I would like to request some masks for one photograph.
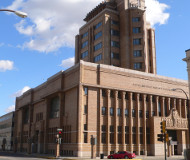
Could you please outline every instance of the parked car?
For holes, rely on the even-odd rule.
[[[135,153],[131,153],[127,151],[119,151],[119,152],[112,154],[108,156],[108,159],[132,159],[136,157]]]

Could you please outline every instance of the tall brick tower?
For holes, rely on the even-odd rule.
[[[80,28],[79,33],[76,37],[75,52],[75,63],[78,63],[80,59],[91,62],[110,65],[117,66],[123,68],[132,69],[150,73],[156,74],[156,63],[155,40],[155,34],[154,30],[146,20],[146,13],[145,0],[106,0],[95,7],[92,11],[88,13],[84,20],[86,24]]]

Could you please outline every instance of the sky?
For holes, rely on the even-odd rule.
[[[91,10],[103,0],[0,0],[0,9],[5,9],[5,8],[27,12],[28,16],[25,20],[11,13],[5,12],[0,12],[0,95],[0,116],[14,110],[15,106],[15,99],[31,88],[34,88],[46,81],[47,79],[61,70],[65,70],[74,64],[75,40],[75,36],[78,32],[79,28],[84,24],[83,20],[87,13]],[[189,39],[190,35],[190,14],[189,10],[190,2],[189,0],[146,0],[147,10],[146,8],[147,19],[155,29],[156,43],[157,73],[159,75],[187,80],[187,64],[181,60],[186,57],[185,50],[190,49],[190,43]]]

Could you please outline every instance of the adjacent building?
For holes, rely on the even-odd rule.
[[[14,119],[14,112],[10,112],[12,113],[9,113],[0,117],[0,150],[7,151],[13,150],[13,135]]]
[[[166,120],[166,129],[172,142],[167,144],[168,155],[183,155],[183,151],[189,146],[189,138],[187,112],[187,98],[184,92],[188,94],[188,82],[183,80],[156,75],[156,60],[154,31],[146,21],[144,0],[111,0],[102,2],[91,11],[85,18],[86,24],[80,29],[79,33],[76,37],[76,44],[75,65],[67,70],[59,72],[51,77],[44,83],[28,91],[16,99],[14,139],[14,147],[15,151],[34,153],[42,153],[55,154],[56,150],[56,141],[55,137],[59,128],[63,129],[61,149],[61,155],[67,156],[90,157],[93,153],[93,156],[108,155],[114,152],[126,150],[141,155],[151,156],[164,155],[164,144],[158,141],[157,136],[161,132],[160,127],[160,121]],[[97,144],[92,147],[91,142],[91,137],[96,138]]]

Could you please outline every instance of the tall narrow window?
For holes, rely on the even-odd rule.
[[[86,113],[88,112],[87,105],[84,105],[84,114],[88,114]]]
[[[165,100],[164,107],[165,113],[165,117],[167,117],[167,102]]]
[[[112,106],[110,109],[110,116],[113,116],[114,114],[114,108]]]
[[[84,132],[84,143],[87,143],[87,132]]]
[[[132,127],[132,131],[133,139],[133,144],[136,144],[136,127]]]
[[[106,115],[106,107],[102,107],[102,115]]]
[[[87,95],[88,95],[88,87],[84,87],[84,94]]]
[[[129,126],[125,126],[125,144],[129,144]]]
[[[125,117],[129,117],[129,113],[128,109],[125,109]]]
[[[135,109],[132,109],[132,117],[136,117],[136,113]]]
[[[159,117],[161,117],[161,105],[159,101],[158,103],[158,107]]]
[[[114,144],[114,126],[112,124],[110,127],[110,144]]]
[[[50,118],[55,118],[59,117],[59,97],[58,96],[51,99],[50,108]]]
[[[139,127],[140,133],[140,144],[143,144],[143,127]]]
[[[121,109],[119,108],[117,108],[117,116],[121,116]]]

